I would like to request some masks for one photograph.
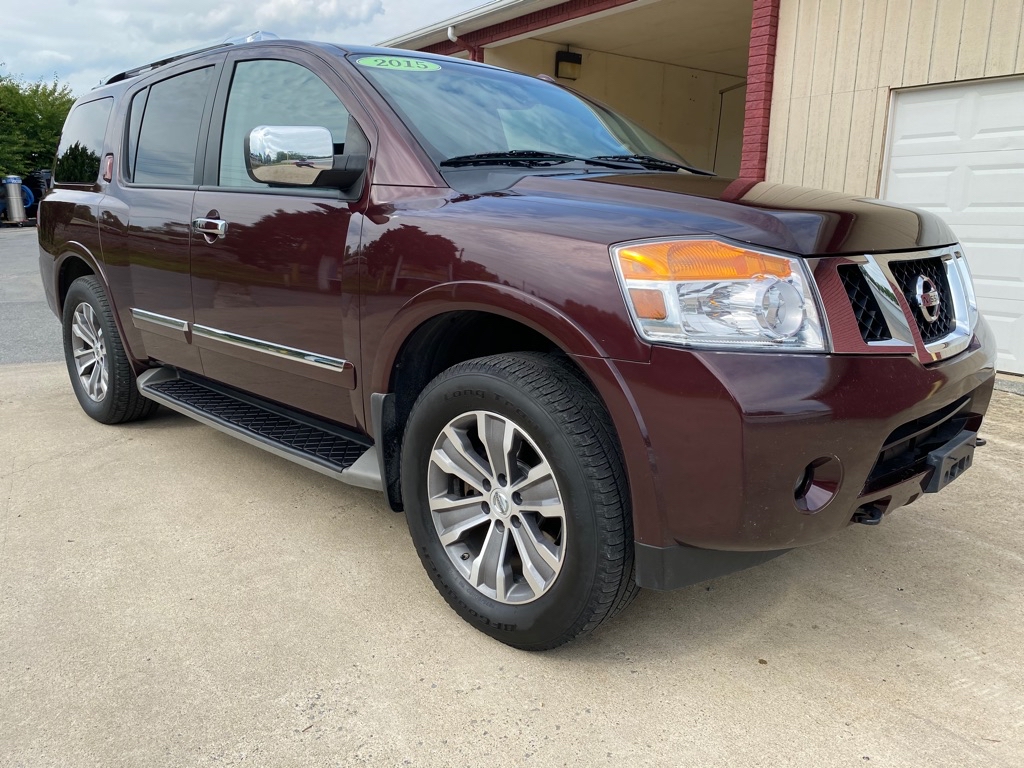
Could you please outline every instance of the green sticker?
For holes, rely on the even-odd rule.
[[[356,59],[356,64],[361,66],[414,72],[421,71],[433,71],[440,70],[441,66],[434,63],[412,58],[372,56]]]

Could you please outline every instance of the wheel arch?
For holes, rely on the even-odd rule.
[[[419,294],[405,304],[390,322],[379,341],[369,389],[373,392],[390,392],[396,364],[414,336],[429,323],[447,315],[470,312],[504,318],[543,338],[567,355],[607,357],[599,343],[553,305],[515,288],[487,283],[466,281],[435,286]]]
[[[90,275],[96,276],[110,295],[106,278],[99,262],[86,247],[78,243],[71,242],[66,245],[71,248],[60,255],[54,264],[57,307],[59,313],[63,313],[65,299],[72,283],[78,278]]]
[[[419,393],[438,373],[462,361],[492,354],[532,351],[562,355],[576,370],[608,411],[622,449],[633,500],[647,506],[655,493],[648,480],[650,473],[647,431],[632,400],[622,389],[624,383],[599,343],[552,305],[514,288],[483,283],[457,283],[434,287],[407,303],[391,322],[380,340],[370,386],[366,390],[368,410],[372,415],[374,437],[380,446],[381,471],[389,503],[394,511],[402,511],[400,449],[405,423]]]
[[[65,250],[54,261],[54,272],[53,295],[57,317],[62,319],[67,294],[73,282],[81,277],[94,276],[99,280],[111,305],[114,322],[133,368],[138,372],[147,366],[138,359],[128,344],[124,326],[102,263],[82,244],[75,242],[65,243]]]

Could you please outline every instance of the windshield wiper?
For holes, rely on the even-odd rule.
[[[529,150],[511,150],[495,152],[481,153],[452,157],[440,162],[440,166],[453,167],[475,165],[507,165],[527,167],[534,167],[546,164],[559,164],[571,162],[580,162],[595,166],[617,169],[621,169],[628,166],[621,162],[616,162],[608,158],[593,158],[557,153]]]
[[[602,161],[611,161],[623,163],[632,163],[649,168],[669,170],[684,170],[697,175],[716,176],[713,172],[647,155],[628,155],[600,156],[590,159]]]

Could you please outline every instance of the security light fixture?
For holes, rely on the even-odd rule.
[[[582,54],[573,52],[567,50],[563,51],[556,51],[556,59],[555,74],[558,79],[577,80],[581,74]]]

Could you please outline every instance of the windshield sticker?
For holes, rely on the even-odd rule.
[[[435,63],[411,58],[397,57],[385,57],[374,56],[357,59],[355,63],[360,66],[413,72],[420,71],[433,71],[440,70],[441,66]]]

